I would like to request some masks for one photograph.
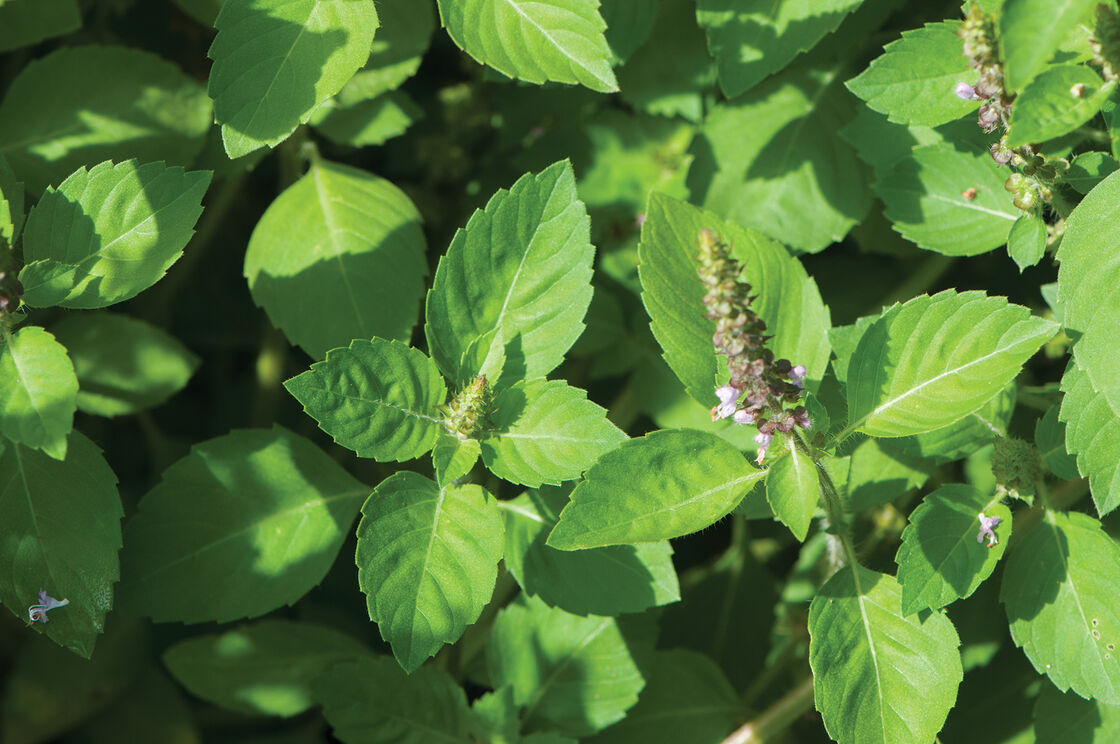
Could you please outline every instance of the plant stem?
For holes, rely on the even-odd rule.
[[[743,725],[724,740],[722,744],[757,744],[771,740],[777,735],[781,733],[800,716],[812,709],[814,697],[813,688],[813,678],[811,675],[753,720]]]

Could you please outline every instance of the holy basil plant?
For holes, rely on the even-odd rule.
[[[0,744],[62,741],[629,744],[1052,742],[1112,744],[1120,735],[1120,208],[1120,10],[1114,0],[837,0],[734,3],[716,0],[0,0],[0,605]]]

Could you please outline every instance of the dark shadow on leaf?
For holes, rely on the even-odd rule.
[[[1008,565],[1005,569],[1001,595],[1009,623],[1032,620],[1048,605],[1057,599],[1062,585],[1068,578],[1066,567],[1069,561],[1069,544],[1064,532],[1055,528],[1044,520],[1030,529],[1016,545],[1008,559]],[[1016,592],[1016,597],[1007,597],[1005,592]]]

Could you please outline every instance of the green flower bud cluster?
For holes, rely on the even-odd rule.
[[[1070,162],[1063,158],[1048,158],[1035,152],[1031,145],[1025,145],[1010,151],[1009,164],[1019,168],[1019,172],[1014,173],[1006,179],[1004,186],[1007,191],[1013,194],[1013,204],[1023,211],[1032,211],[1041,203],[1049,203],[1054,197],[1054,187],[1058,179],[1070,169]],[[1000,143],[993,147],[993,151],[998,147],[1006,148],[1005,140],[1001,139]]]
[[[447,431],[460,439],[476,439],[483,433],[489,424],[489,415],[491,408],[491,392],[485,376],[481,375],[474,378],[455,395],[446,407],[443,424]]]
[[[1018,498],[1029,498],[1034,492],[1036,482],[1042,479],[1043,473],[1041,458],[1037,449],[1032,443],[1017,439],[1000,437],[996,440],[991,461],[991,467],[999,490]]]

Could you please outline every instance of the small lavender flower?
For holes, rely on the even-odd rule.
[[[807,371],[803,365],[794,365],[788,374],[789,379],[792,384],[799,388],[803,388],[803,381]]]
[[[737,402],[742,391],[730,385],[724,385],[716,390],[716,395],[720,402],[710,410],[711,417],[712,421],[723,419],[733,415],[736,411]]]
[[[40,590],[38,594],[39,604],[30,606],[28,610],[29,621],[33,623],[37,622],[48,623],[47,612],[56,608],[65,606],[69,604],[69,599],[57,600],[49,596],[44,590]]]
[[[980,529],[977,538],[977,543],[982,543],[986,535],[988,539],[988,548],[992,547],[998,543],[998,538],[993,529],[1001,522],[1001,518],[997,516],[987,517],[981,512],[979,515]]]
[[[741,425],[748,425],[756,423],[757,417],[755,413],[745,409],[739,409],[734,412],[733,417],[734,422]]]
[[[967,83],[962,81],[957,83],[954,89],[954,93],[960,98],[964,100],[975,100],[980,99],[973,87]]]
[[[755,436],[754,440],[759,446],[756,457],[756,462],[760,467],[764,459],[767,449],[772,440],[772,433],[760,433]]]

